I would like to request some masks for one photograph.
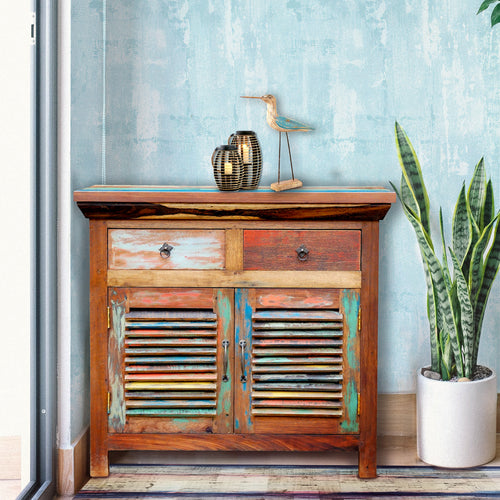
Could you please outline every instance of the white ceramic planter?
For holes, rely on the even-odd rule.
[[[447,382],[431,380],[423,376],[420,369],[417,375],[417,452],[420,459],[428,464],[450,468],[463,468],[481,465],[494,459],[496,452],[496,373],[484,380],[465,382]]]

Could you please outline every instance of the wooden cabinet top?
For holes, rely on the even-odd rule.
[[[200,218],[284,219],[371,220],[379,220],[383,218],[396,198],[395,192],[381,187],[314,187],[282,192],[275,192],[265,187],[250,191],[235,191],[223,192],[214,187],[160,186],[137,185],[133,186],[97,185],[75,191],[74,199],[85,216],[89,218],[109,219]]]

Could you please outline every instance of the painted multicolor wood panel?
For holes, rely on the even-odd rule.
[[[111,292],[110,300],[112,319],[109,356],[110,399],[108,423],[111,432],[129,432],[137,429],[137,419],[168,419],[171,432],[187,432],[194,418],[195,430],[199,430],[197,423],[200,419],[210,418],[204,429],[216,427],[218,432],[224,432],[223,422],[229,422],[225,432],[232,430],[232,422],[219,412],[221,404],[228,396],[228,388],[222,385],[220,346],[230,328],[231,300],[222,292],[215,293],[213,289],[193,290],[160,289],[155,291],[157,303],[169,304],[170,308],[148,308],[150,296],[144,295],[140,289],[118,289]],[[151,421],[147,425],[139,424],[144,432],[155,427]],[[176,301],[176,292],[180,293],[182,300]]]
[[[225,232],[220,230],[207,231],[199,230],[164,230],[124,229],[113,229],[108,231],[108,264],[110,269],[223,269],[225,264]]]
[[[329,416],[342,417],[342,368],[342,316],[337,311],[327,310],[300,310],[274,309],[257,311],[252,315],[253,325],[252,353],[254,369],[252,392],[252,412],[254,416],[265,415],[304,417]],[[317,367],[329,368],[326,376],[318,380],[315,376]],[[302,364],[303,372],[289,371],[290,366],[295,366]],[[281,369],[279,373],[272,369],[277,366]],[[301,332],[305,332],[309,335],[304,339]]]
[[[251,270],[325,270],[356,271],[360,270],[361,240],[361,231],[348,230],[245,230],[244,235],[244,269]]]
[[[156,308],[182,309],[188,304],[193,308],[208,309],[213,307],[213,289],[209,288],[198,288],[194,289],[186,288],[154,288],[150,287],[146,288],[135,288],[130,288],[124,289],[126,294],[129,307],[138,309],[145,308],[153,309]]]
[[[358,367],[359,359],[352,359],[357,353],[352,349],[360,343],[357,331],[357,312],[359,308],[359,294],[346,296],[347,291],[341,290],[237,290],[235,295],[237,320],[236,343],[245,342],[245,349],[238,353],[241,358],[241,364],[236,378],[241,384],[237,403],[236,428],[240,432],[268,432],[272,426],[278,426],[282,433],[314,433],[316,428],[328,429],[333,433],[353,433],[357,424],[357,396],[358,380],[354,371],[347,366],[350,361]],[[345,302],[350,305],[349,318],[345,318]]]
[[[335,289],[331,290],[323,289],[319,292],[313,289],[275,289],[269,290],[261,289],[255,299],[258,309],[265,309],[284,308],[292,310],[297,309],[330,308],[339,309],[339,290]]]

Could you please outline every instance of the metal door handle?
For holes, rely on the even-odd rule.
[[[246,374],[245,371],[245,349],[247,344],[246,340],[243,339],[239,341],[239,344],[241,348],[241,352],[240,356],[241,362],[241,374],[240,378],[241,382],[246,382],[247,380]]]
[[[165,259],[169,258],[174,247],[170,245],[167,243],[163,243],[159,250],[160,256]]]
[[[308,257],[309,251],[305,245],[301,245],[296,251],[297,253],[297,257],[299,261],[307,261]]]
[[[229,344],[230,344],[228,340],[224,340],[223,339],[222,344],[224,350],[223,359],[223,375],[222,379],[225,383],[229,380],[227,375],[228,369],[228,350]]]

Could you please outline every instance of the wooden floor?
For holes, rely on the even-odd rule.
[[[385,437],[379,439],[378,461],[381,473],[376,480],[359,480],[351,466],[356,465],[356,453],[249,453],[236,455],[229,453],[200,453],[123,452],[110,455],[114,466],[108,479],[91,479],[80,493],[77,498],[128,498],[209,499],[213,498],[284,499],[369,498],[500,498],[500,434],[497,438],[497,458],[484,469],[453,471],[429,467],[417,458],[414,438]],[[486,497],[480,492],[487,492]]]
[[[0,436],[0,500],[15,500],[22,489],[21,480],[21,436]]]
[[[487,469],[464,471],[459,478],[453,471],[428,467],[395,467],[380,467],[378,478],[370,480],[359,480],[354,467],[260,466],[142,466],[113,466],[113,483],[106,480],[95,480],[77,495],[78,500],[140,498],[144,500],[156,498],[173,499],[228,499],[243,498],[255,500],[260,499],[339,499],[393,498],[397,496],[407,498],[491,498],[497,491],[500,495],[500,469],[491,467]]]

